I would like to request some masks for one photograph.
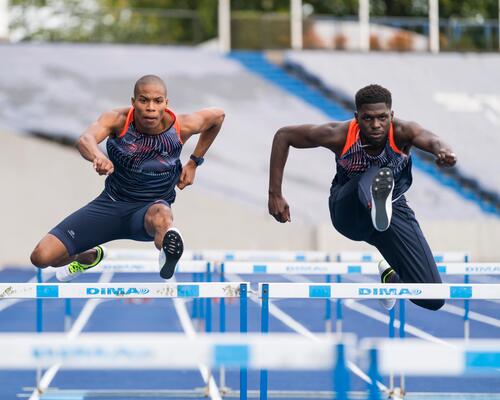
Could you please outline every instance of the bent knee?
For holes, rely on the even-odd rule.
[[[435,311],[439,310],[440,309],[445,305],[445,301],[441,299],[437,299],[431,301],[428,309]]]
[[[444,306],[445,302],[444,300],[440,299],[433,299],[429,300],[418,300],[414,301],[415,304],[421,307],[432,311],[436,311],[440,309]]]
[[[162,203],[157,203],[150,207],[146,214],[145,219],[147,225],[154,227],[162,227],[167,228],[171,226],[173,222],[173,218],[172,213],[169,207]]]
[[[38,268],[46,268],[54,264],[54,260],[52,256],[50,251],[39,245],[38,244],[31,254],[30,259],[32,264]]]

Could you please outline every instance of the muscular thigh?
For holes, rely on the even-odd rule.
[[[120,213],[119,205],[104,194],[103,194],[85,206],[70,215],[50,231],[49,233],[55,236],[63,243],[67,250],[69,255],[78,254],[95,246],[116,239],[123,238],[123,231],[122,220]]]

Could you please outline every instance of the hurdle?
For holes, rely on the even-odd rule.
[[[378,251],[343,251],[331,255],[330,259],[342,262],[377,262],[384,258]],[[433,251],[433,257],[436,263],[444,263],[467,262],[470,260],[470,253],[462,251]]]
[[[114,273],[159,273],[158,255],[158,251],[150,250],[125,250],[121,251],[115,250],[111,253],[111,257],[107,257],[104,261],[97,266],[86,271],[86,274],[100,274],[105,272]],[[192,274],[192,280],[199,282],[210,281],[211,267],[211,263],[203,260],[193,259],[181,259],[176,266],[176,273],[185,274]],[[211,330],[211,318],[205,316],[204,310],[201,306],[199,298],[193,298],[192,319],[205,319],[205,328]],[[72,309],[71,298],[65,299],[65,330],[68,331],[72,323]],[[206,298],[206,309],[211,310],[211,298]],[[41,314],[43,299],[37,299],[39,312]],[[40,270],[42,274],[37,283],[42,283],[44,272],[48,270]],[[128,256],[128,258],[123,257]]]
[[[105,260],[121,261],[122,260],[158,260],[159,254],[159,250],[153,248],[149,249],[138,249],[116,248],[108,248],[106,252],[106,256]],[[182,255],[180,261],[186,261],[203,260],[203,259],[199,251],[193,251],[185,250]]]
[[[387,298],[408,299],[500,299],[500,284],[471,284],[467,285],[449,284],[372,284],[342,283],[331,284],[311,283],[259,283],[258,295],[261,300],[261,331],[266,334],[269,330],[269,300],[274,299],[381,299]],[[260,375],[261,381],[261,393],[265,393],[267,386],[267,371],[263,370]],[[404,337],[404,326],[401,321],[403,335],[400,336]],[[402,374],[402,389],[404,389],[403,378]],[[261,395],[261,400],[268,398]]]
[[[369,393],[368,400],[380,400],[380,391],[375,382],[379,379],[380,374],[387,375],[398,369],[403,375],[417,376],[462,376],[466,375],[475,376],[497,376],[500,369],[500,340],[477,339],[466,341],[451,339],[445,340],[449,345],[445,346],[416,339],[376,339],[366,338],[361,341],[360,345],[361,353],[369,363],[368,371],[372,383],[369,387]]]
[[[330,370],[336,394],[333,398],[347,400],[349,384],[346,366],[346,361],[356,357],[354,336],[346,336],[341,339],[330,335],[324,335],[315,341],[292,334],[207,334],[193,339],[181,334],[119,334],[119,341],[116,334],[85,333],[74,339],[69,339],[64,334],[48,333],[41,335],[21,333],[10,334],[0,334],[0,351],[3,355],[0,359],[0,369],[24,369],[45,368],[61,363],[65,369],[87,370],[92,369],[141,369],[164,370],[197,368],[201,364],[213,368],[223,367],[231,369],[316,370]],[[246,387],[240,386],[239,399],[247,399],[248,391]],[[81,397],[97,395],[100,393],[79,391]],[[57,390],[57,394],[71,393],[64,390]],[[167,390],[155,394],[167,394]],[[48,389],[44,394],[51,394]],[[127,394],[121,391],[122,397]]]
[[[247,323],[248,315],[247,296],[250,285],[246,282],[209,282],[207,283],[125,283],[59,284],[20,283],[0,284],[0,298],[37,299],[103,299],[150,298],[196,298],[200,299],[223,298],[240,298],[240,332],[248,332]],[[240,386],[246,390],[247,372],[243,368],[240,374]],[[224,313],[220,318],[226,318]],[[38,334],[43,331],[37,329]],[[36,378],[40,376],[39,371]]]
[[[216,266],[215,271],[221,274],[221,281],[224,281],[224,276],[226,272],[251,275],[255,274],[272,275],[326,275],[326,284],[332,284],[332,276],[336,276],[336,283],[342,283],[341,275],[353,276],[357,274],[364,275],[379,275],[378,264],[374,262],[248,262],[228,261]],[[464,275],[464,284],[469,284],[469,276],[490,275],[500,275],[500,263],[471,263],[450,261],[436,264],[441,275]],[[469,299],[464,299],[464,338],[469,338],[470,334],[469,305]],[[327,299],[325,304],[325,329],[328,333],[332,331],[331,299]],[[336,332],[342,332],[342,324],[343,316],[341,299],[336,299]],[[463,253],[451,253],[451,260],[457,259]],[[404,304],[402,299],[399,306],[403,313],[402,317],[404,323]],[[440,255],[441,259],[445,259],[444,255]],[[391,322],[395,316],[391,314]],[[362,252],[357,256],[361,258]]]
[[[373,262],[381,260],[383,258],[381,254],[375,251],[347,251],[339,252],[317,251],[304,251],[250,250],[225,249],[227,250],[200,250],[184,251],[181,261],[202,260],[213,262],[236,261],[307,261],[311,262],[322,261],[357,262]],[[107,252],[106,260],[123,260],[127,259],[144,260],[152,260],[158,258],[158,251],[153,249],[122,249],[110,248]],[[471,259],[469,252],[447,251],[437,251],[432,253],[436,262],[466,262]]]

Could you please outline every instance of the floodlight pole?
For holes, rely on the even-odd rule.
[[[370,42],[369,21],[370,7],[369,0],[359,0],[359,7],[358,11],[359,19],[360,44],[360,51],[366,52],[370,50]]]
[[[9,4],[8,0],[0,0],[0,41],[9,39]]]
[[[231,31],[230,0],[219,0],[218,5],[218,31],[219,51],[223,53],[228,53],[231,49]]]
[[[435,54],[439,53],[440,49],[439,38],[439,5],[438,0],[429,0],[429,46],[430,52]]]
[[[303,21],[302,0],[291,0],[291,45],[292,49],[297,50],[301,50],[303,47]]]

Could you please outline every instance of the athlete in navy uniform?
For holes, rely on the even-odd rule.
[[[453,151],[434,134],[415,123],[393,118],[391,92],[378,85],[370,85],[359,90],[355,96],[356,110],[353,121],[333,122],[322,125],[304,125],[284,127],[278,130],[274,137],[270,165],[269,199],[268,203],[269,213],[279,222],[290,222],[290,211],[281,189],[284,169],[289,147],[302,148],[325,147],[335,153],[337,172],[330,189],[329,206],[332,223],[341,234],[355,241],[364,241],[376,247],[384,258],[379,264],[382,283],[442,283],[434,259],[413,212],[407,204],[404,194],[412,184],[410,147],[414,146],[436,156],[436,163],[440,166],[454,166],[457,159]],[[416,300],[412,302],[425,308],[436,310],[444,306],[444,301],[439,299],[426,300]],[[385,299],[381,302],[388,310],[394,306],[395,299]]]
[[[175,187],[182,189],[193,183],[197,166],[201,165],[204,156],[219,132],[224,119],[224,110],[217,108],[208,108],[189,114],[176,116],[167,106],[167,89],[161,78],[147,74],[135,83],[132,107],[118,109],[102,114],[80,137],[77,146],[82,156],[91,162],[98,175],[107,175],[104,191],[94,200],[62,221],[41,240],[31,254],[31,263],[40,268],[57,267],[56,276],[61,281],[69,281],[100,262],[104,257],[104,249],[101,244],[118,239],[129,239],[141,241],[152,241],[160,251],[160,275],[166,279],[171,278],[184,247],[179,230],[174,227],[171,206],[175,199]],[[200,137],[192,155],[183,167],[179,159],[183,144],[193,135],[199,133]],[[98,144],[107,139],[107,156],[100,150]]]

